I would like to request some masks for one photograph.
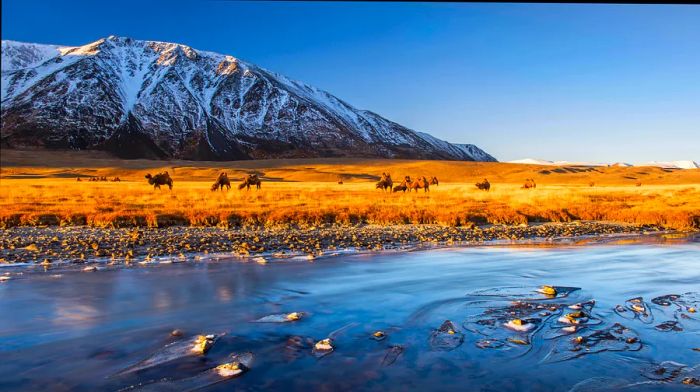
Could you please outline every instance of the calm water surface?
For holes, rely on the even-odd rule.
[[[684,377],[699,377],[700,317],[687,309],[700,303],[700,243],[696,240],[681,244],[612,245],[554,248],[488,247],[345,256],[307,261],[272,262],[265,265],[232,261],[126,268],[93,272],[69,271],[28,272],[0,285],[0,390],[118,390],[131,387],[152,390],[357,390],[533,390],[550,391],[622,389],[639,390],[687,390],[698,388],[681,384]],[[145,369],[129,371],[129,367],[176,344],[185,342],[198,334],[223,334],[205,356],[158,356],[164,362]],[[238,377],[221,382],[207,370],[226,361],[231,354],[249,351],[255,355],[250,370]],[[559,317],[576,311],[567,306],[594,299],[583,307],[587,317],[578,331],[566,336]],[[306,312],[300,321],[283,323],[253,323],[262,316],[293,312]],[[330,336],[336,350],[320,358],[311,353],[314,342]],[[517,332],[502,324],[518,317],[533,325],[531,331]],[[553,298],[535,292],[543,284],[557,286],[558,295]],[[371,340],[372,332],[382,329],[388,337],[380,341]],[[669,303],[651,299],[668,294],[681,295]],[[446,319],[454,324],[454,333],[438,330]],[[642,297],[638,314],[629,299]],[[170,337],[172,329],[181,329],[183,337]],[[576,336],[584,338],[583,345],[574,343]]]

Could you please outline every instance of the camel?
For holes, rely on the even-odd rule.
[[[393,186],[393,180],[391,179],[391,175],[388,173],[382,173],[382,176],[380,180],[376,184],[376,189],[381,189],[385,191],[387,190],[391,191]]]
[[[404,180],[398,185],[394,186],[393,185],[392,192],[400,192],[400,191],[405,193],[408,190],[410,190],[410,186],[411,182],[410,176],[405,176]]]
[[[435,176],[434,175],[431,179],[429,184],[432,185],[438,186],[439,184],[438,178]]]
[[[421,177],[418,178],[418,179],[411,183],[409,191],[412,189],[418,192],[419,189],[424,189],[424,192],[429,192],[429,182],[425,176]]]
[[[81,182],[82,181],[79,176],[78,178],[77,176],[76,180],[77,182]]]
[[[408,188],[405,182],[402,182],[401,184],[394,186],[392,192],[397,192],[401,191],[405,193]]]
[[[595,182],[590,182],[589,185],[589,187],[594,187],[595,186]]]
[[[224,187],[225,186],[229,191],[231,187],[230,181],[226,173],[225,172],[221,172],[216,180],[211,187],[211,191],[216,191],[217,189],[223,191]]]
[[[487,179],[485,179],[481,182],[479,182],[475,184],[476,187],[481,190],[489,191],[490,189],[490,184]]]
[[[535,179],[527,178],[523,186],[520,188],[525,189],[536,188],[536,184],[534,180]]]
[[[119,182],[122,180],[118,177],[115,177],[110,181],[115,182]]]
[[[173,181],[166,170],[164,173],[159,173],[153,176],[149,173],[145,176],[149,184],[154,186],[154,189],[160,189],[160,185],[167,185],[171,191],[173,186]]]
[[[258,176],[257,174],[250,174],[245,178],[241,184],[239,184],[238,189],[241,190],[245,187],[248,191],[252,185],[256,185],[256,189],[261,189],[261,181]]]

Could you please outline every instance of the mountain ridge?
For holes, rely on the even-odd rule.
[[[110,36],[82,46],[61,46],[2,41],[2,145],[11,147],[36,146],[49,148],[104,149],[126,158],[173,158],[203,160],[308,157],[362,157],[496,161],[493,157],[474,145],[449,143],[425,133],[411,130],[370,111],[358,109],[325,91],[227,55],[197,50],[180,44]]]
[[[651,166],[672,169],[695,169],[700,168],[700,164],[692,160],[659,161],[652,161],[634,164],[623,162],[608,163],[590,162],[555,161],[544,160],[540,159],[525,158],[516,160],[505,161],[505,163],[525,164],[534,165],[567,166],[588,166],[593,167],[597,166],[606,167],[614,166],[629,167],[636,167]]]

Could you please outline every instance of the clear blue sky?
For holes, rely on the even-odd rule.
[[[629,161],[700,159],[700,6],[499,4],[365,3],[189,1],[65,1],[2,0],[2,39],[70,45],[84,44],[112,34],[136,38],[184,43],[198,49],[226,53],[327,90],[359,108],[369,109],[406,126],[452,141],[476,144],[502,160],[532,157],[556,160]]]

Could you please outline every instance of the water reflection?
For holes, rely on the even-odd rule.
[[[488,390],[606,390],[610,388],[652,390],[683,387],[698,373],[699,300],[698,243],[672,245],[625,245],[558,248],[482,248],[439,250],[376,255],[343,256],[314,262],[244,263],[233,261],[142,267],[86,273],[65,271],[58,279],[53,272],[26,274],[0,286],[0,315],[0,340],[3,362],[0,368],[0,389],[117,390],[134,386],[163,390],[207,387],[211,390],[245,389],[288,390],[326,389],[331,390],[463,390],[467,387]],[[197,335],[215,334],[217,338],[204,355],[189,355]],[[232,357],[252,360],[240,372]]]

